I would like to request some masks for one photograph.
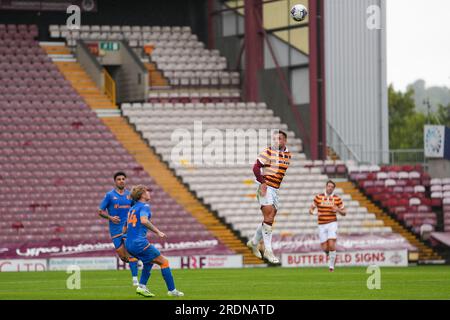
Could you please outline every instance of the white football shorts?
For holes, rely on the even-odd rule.
[[[319,229],[318,227],[319,233],[320,243],[323,243],[330,239],[337,239],[337,234],[338,226],[336,221],[330,223],[319,225]]]
[[[265,196],[263,197],[260,193],[260,192],[261,184],[258,188],[257,193],[257,197],[258,201],[261,206],[264,206],[273,205],[278,211],[279,205],[278,189],[268,186],[267,187],[267,191]]]

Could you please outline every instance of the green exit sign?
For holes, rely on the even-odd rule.
[[[110,51],[118,51],[120,48],[120,44],[117,42],[100,42],[100,48],[101,50]]]

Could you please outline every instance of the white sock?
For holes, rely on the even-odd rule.
[[[264,241],[265,250],[270,251],[272,251],[272,244],[271,246],[272,240],[272,226],[263,223],[262,228],[262,233]]]
[[[146,285],[140,284],[139,283],[139,287],[143,289],[146,289]]]
[[[263,237],[262,232],[262,224],[259,224],[251,241],[253,245],[258,245],[258,244]]]
[[[138,277],[134,276],[133,278],[132,276],[132,281],[138,281]]]
[[[330,251],[329,254],[329,259],[330,257],[329,263],[329,267],[333,269],[334,269],[335,262],[336,256],[336,251]]]

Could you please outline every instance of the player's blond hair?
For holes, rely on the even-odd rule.
[[[132,187],[130,195],[131,197],[134,201],[138,201],[141,197],[144,192],[148,190],[148,187],[144,185],[137,185]]]

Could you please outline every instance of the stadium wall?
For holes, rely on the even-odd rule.
[[[128,45],[125,41],[121,41],[120,55],[122,64],[115,74],[114,80],[116,81],[117,95],[117,101],[118,103],[134,101],[145,101],[148,96],[148,71],[132,49]]]
[[[386,66],[386,0],[325,0],[325,54],[326,104],[327,120],[341,136],[346,144],[357,154],[362,161],[372,163],[388,162],[389,141],[388,136],[388,112]],[[379,17],[379,28],[372,29],[368,27],[374,22]],[[346,155],[342,154],[344,161]]]
[[[76,55],[77,59],[80,64],[86,71],[96,84],[99,89],[103,88],[104,84],[104,79],[102,71],[103,69],[102,67],[95,57],[91,54],[84,41],[78,41],[76,48]]]

